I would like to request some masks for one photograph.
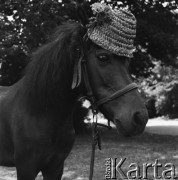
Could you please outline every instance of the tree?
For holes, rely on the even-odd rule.
[[[54,31],[55,27],[68,20],[79,20],[80,15],[77,11],[77,5],[81,5],[89,17],[91,17],[92,13],[89,5],[99,1],[95,0],[88,1],[82,0],[75,1],[69,0],[40,0],[42,1],[34,0],[2,0],[0,3],[0,37],[1,41],[0,48],[0,54],[2,65],[0,73],[1,75],[0,84],[5,85],[9,85],[17,81],[21,77],[21,73],[29,59],[28,55],[37,48],[43,44],[48,40],[50,34]],[[135,43],[137,48],[137,51],[131,64],[131,72],[137,76],[149,76],[149,68],[153,66],[152,61],[153,57],[162,61],[164,64],[177,66],[178,44],[178,27],[177,23],[178,15],[175,11],[178,7],[178,3],[175,1],[161,0],[134,0],[110,1],[105,0],[105,2],[114,6],[123,7],[127,6],[135,15],[137,19],[137,38]]]
[[[22,75],[21,73],[28,61],[29,60],[28,55],[37,48],[43,44],[47,41],[49,35],[55,28],[55,27],[61,23],[65,20],[65,18],[62,10],[61,12],[62,3],[58,3],[58,1],[43,1],[31,0],[27,1],[21,0],[22,1],[14,0],[10,0],[6,1],[1,1],[0,6],[0,24],[1,28],[0,35],[1,42],[0,47],[0,59],[2,63],[2,67],[0,71],[1,77],[0,83],[3,85],[10,85],[16,82]]]

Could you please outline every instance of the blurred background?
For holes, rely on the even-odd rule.
[[[170,118],[178,118],[178,0],[124,0],[120,1],[110,0],[105,1],[101,1],[116,7],[126,7],[137,17],[137,36],[135,43],[137,50],[131,62],[130,68],[130,72],[135,81],[140,84],[142,88],[141,92],[145,100],[149,113],[150,118],[161,116],[166,116]],[[56,27],[66,21],[78,21],[79,17],[78,6],[82,7],[88,16],[91,17],[92,13],[90,5],[96,2],[102,2],[95,0],[39,0],[1,0],[0,3],[0,86],[8,86],[13,84],[21,78],[23,73],[23,70],[30,60],[29,55],[39,47],[46,43]],[[77,111],[74,118],[76,132],[80,133],[84,125],[83,120],[86,115],[87,117],[88,109],[82,106],[82,103],[79,102]]]

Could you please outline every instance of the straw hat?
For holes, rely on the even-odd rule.
[[[95,3],[90,7],[92,7],[93,13],[96,17],[91,18],[88,27],[87,35],[92,41],[103,48],[112,52],[120,56],[133,57],[133,53],[135,50],[134,43],[134,39],[136,35],[136,20],[133,14],[127,10],[125,9],[113,9],[109,6],[103,3]]]

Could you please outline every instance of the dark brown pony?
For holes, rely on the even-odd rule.
[[[17,170],[17,174],[18,180],[33,180],[41,170],[45,180],[59,180],[62,175],[64,161],[71,150],[74,140],[74,132],[72,118],[72,112],[81,89],[85,94],[83,80],[79,87],[72,89],[73,75],[76,74],[76,63],[80,66],[79,61],[82,51],[84,51],[88,76],[94,96],[98,100],[110,95],[123,88],[132,82],[128,72],[128,67],[129,59],[117,56],[108,51],[101,48],[88,41],[89,42],[83,42],[83,35],[86,33],[84,28],[79,23],[68,23],[59,27],[55,34],[50,42],[42,47],[32,55],[32,60],[27,67],[23,78],[11,87],[0,87],[0,165],[5,166],[15,166]],[[137,90],[135,89],[120,97],[105,103],[99,107],[108,119],[115,122],[118,131],[127,136],[138,134],[143,131],[148,119],[145,107]],[[77,81],[84,75],[77,71]]]

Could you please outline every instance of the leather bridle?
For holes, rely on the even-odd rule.
[[[113,94],[98,100],[96,100],[91,87],[88,75],[86,64],[86,60],[83,56],[81,63],[83,80],[87,91],[87,96],[90,101],[91,101],[91,105],[94,106],[94,110],[96,107],[96,109],[100,106],[119,97],[120,97],[129,92],[138,88],[138,85],[136,83],[132,83],[128,85],[122,89],[118,90],[114,93]]]
[[[92,130],[92,151],[90,165],[90,171],[89,180],[92,180],[93,174],[94,164],[95,152],[95,148],[98,143],[99,150],[100,149],[101,151],[101,147],[100,138],[97,128],[98,123],[99,124],[97,121],[98,107],[108,102],[120,97],[129,92],[138,88],[137,84],[136,83],[132,83],[121,89],[117,91],[111,95],[98,100],[96,100],[91,86],[90,83],[88,75],[86,63],[86,59],[83,54],[83,56],[81,58],[81,68],[83,80],[86,88],[87,93],[86,97],[91,103],[91,107],[93,115]],[[110,130],[110,127],[109,128]]]

